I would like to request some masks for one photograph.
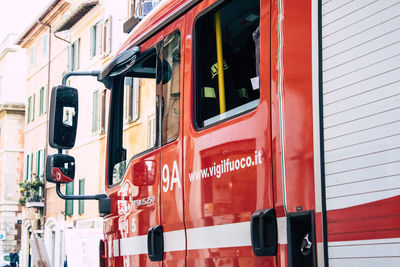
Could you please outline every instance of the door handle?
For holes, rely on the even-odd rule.
[[[261,210],[254,212],[251,218],[251,240],[253,251],[256,256],[275,256],[277,252],[277,224],[275,210],[273,209],[268,209],[264,210]]]
[[[148,244],[148,255],[151,261],[162,261],[163,259],[164,248],[163,235],[162,227],[160,224],[149,229],[148,232],[147,240]]]

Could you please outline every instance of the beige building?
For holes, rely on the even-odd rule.
[[[50,93],[53,86],[60,84],[64,74],[69,71],[101,70],[117,52],[121,44],[140,16],[145,15],[149,8],[155,6],[159,1],[107,0],[94,1],[72,0],[54,0],[48,6],[15,42],[27,51],[26,93],[25,146],[23,179],[25,183],[44,182],[44,164],[46,156],[58,152],[48,146],[48,114]],[[43,240],[51,266],[63,266],[66,257],[70,266],[98,266],[98,252],[91,248],[98,248],[98,242],[103,236],[102,218],[99,217],[97,201],[90,200],[82,201],[64,201],[57,196],[54,184],[45,183],[44,190],[38,190],[36,199],[24,205],[21,235],[21,266],[28,266],[29,259],[34,256],[34,244],[29,240],[36,239]],[[68,195],[91,195],[105,192],[105,165],[107,110],[110,92],[93,77],[73,77],[68,80],[68,85],[77,88],[79,92],[79,113],[76,146],[67,153],[75,157],[76,169],[74,182],[62,187],[62,192]],[[138,105],[132,97],[126,104],[125,110],[129,110],[126,120],[126,130],[142,125],[142,129],[134,132],[148,131],[147,123],[140,123],[142,119],[132,119],[138,112]]]
[[[24,95],[25,83],[24,79],[25,51],[14,44],[16,35],[9,35],[0,45],[0,256],[7,254],[14,248],[20,250],[20,233],[21,225],[19,224],[21,217],[21,209],[18,204],[19,198],[19,188],[18,184],[22,181],[23,172],[24,146],[24,117],[25,109],[24,105],[25,99]]]
[[[51,2],[18,39],[16,43],[27,50],[27,65],[25,77],[26,81],[25,96],[26,107],[25,133],[24,182],[44,182],[45,157],[50,153],[55,153],[48,146],[48,126],[49,88],[59,83],[62,76],[67,70],[67,50],[68,44],[64,39],[68,36],[62,35],[56,37],[53,33],[54,28],[68,15],[70,4],[60,0],[56,0]],[[34,256],[34,249],[30,243],[31,239],[45,239],[49,259],[53,266],[59,266],[62,260],[56,261],[58,256],[64,254],[63,235],[65,226],[64,219],[64,201],[56,197],[55,186],[51,184],[46,184],[45,188],[36,192],[36,201],[31,206],[28,202],[23,209],[23,214],[21,236],[21,249],[20,258],[21,266],[28,266],[29,262]]]
[[[54,0],[39,17],[18,39],[17,43],[27,50],[28,63],[26,81],[27,82],[25,148],[24,179],[31,181],[44,179],[44,160],[46,156],[58,152],[48,146],[48,118],[49,98],[52,87],[61,83],[63,75],[68,71],[101,69],[116,52],[125,35],[122,31],[122,24],[127,17],[125,10],[127,0],[81,1]],[[28,208],[26,204],[23,221],[21,260],[22,266],[28,266],[29,254],[33,253],[29,243],[29,239],[40,238],[44,240],[49,260],[52,266],[62,266],[67,255],[69,266],[98,266],[98,253],[94,252],[95,257],[89,257],[94,251],[87,248],[98,248],[99,239],[102,238],[102,220],[99,216],[97,201],[64,201],[57,196],[54,184],[46,183],[44,192],[38,199],[44,201],[44,208],[36,207]],[[79,114],[77,138],[74,148],[67,152],[76,159],[75,181],[62,188],[63,193],[77,195],[82,194],[91,195],[104,192],[106,103],[109,97],[103,85],[94,78],[71,77],[68,81],[68,85],[75,87],[79,90]],[[37,213],[27,212],[29,208]],[[40,220],[31,220],[32,216]]]

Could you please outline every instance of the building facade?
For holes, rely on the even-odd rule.
[[[22,181],[23,169],[24,145],[24,118],[25,110],[24,105],[25,99],[24,94],[25,83],[24,79],[25,51],[14,44],[16,35],[9,35],[0,45],[0,257],[10,252],[13,248],[20,250],[20,241],[19,243],[21,228],[21,209],[18,202],[19,190],[18,184]]]
[[[45,182],[45,157],[58,152],[48,145],[48,120],[49,100],[52,86],[61,84],[62,78],[69,71],[101,70],[114,56],[129,32],[159,1],[117,0],[83,1],[54,0],[49,4],[32,24],[19,36],[16,43],[26,50],[26,66],[25,109],[25,140],[23,164],[23,184],[36,183],[38,188],[34,201],[26,202],[22,210],[21,245],[21,266],[28,266],[37,256],[35,250],[41,241],[46,248],[48,261],[52,266],[63,266],[66,260],[70,266],[98,266],[98,251],[93,251],[93,247],[98,248],[99,241],[103,236],[103,224],[98,212],[98,201],[64,201],[57,196],[55,184]],[[104,192],[105,181],[106,131],[109,96],[110,92],[94,78],[72,77],[67,81],[67,85],[77,88],[79,93],[79,108],[78,129],[75,147],[67,153],[76,158],[75,181],[60,188],[65,195],[92,195]],[[139,107],[132,86],[130,97],[126,102],[124,110],[129,110],[125,127],[140,126],[139,121],[135,119]]]

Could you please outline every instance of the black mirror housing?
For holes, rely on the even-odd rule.
[[[74,181],[75,171],[75,159],[71,156],[63,154],[57,154],[53,155],[48,155],[46,161],[46,178],[47,182],[54,183],[68,183]]]
[[[61,149],[71,149],[75,143],[77,127],[78,117],[78,91],[74,88],[60,85],[52,88],[50,109],[49,126],[49,144],[52,148]]]

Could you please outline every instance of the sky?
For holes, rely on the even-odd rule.
[[[53,0],[0,0],[0,43],[5,39],[8,34],[13,33],[17,34],[17,36],[21,35],[36,19],[43,11]]]

